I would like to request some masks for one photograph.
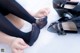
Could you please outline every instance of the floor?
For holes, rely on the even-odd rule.
[[[52,32],[47,31],[47,27],[51,24],[50,23],[54,22],[59,19],[59,17],[56,12],[52,7],[52,0],[41,0],[43,1],[39,0],[30,0],[32,1],[28,0],[30,1],[24,0],[16,0],[25,8],[29,7],[28,8],[27,10],[28,10],[35,13],[39,10],[37,9],[40,9],[44,7],[49,7],[51,11],[49,15],[48,16],[48,24],[42,29],[37,41],[34,43],[34,45],[29,48],[26,48],[24,51],[24,53],[80,53],[80,34],[69,34],[62,36],[63,35],[60,36],[55,33],[50,33]],[[1,43],[0,45],[0,49],[6,49],[4,50],[5,52],[6,53],[11,53],[10,47],[7,45]]]

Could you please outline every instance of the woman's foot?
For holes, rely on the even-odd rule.
[[[36,22],[37,26],[41,29],[47,24],[47,16],[44,18],[36,20]]]
[[[36,24],[34,22],[32,25],[32,31],[27,33],[25,33],[25,35],[21,37],[29,46],[32,46],[37,39],[39,35],[40,31],[40,30]]]
[[[29,44],[31,47],[34,43],[38,38],[40,31],[40,30],[34,22],[32,25],[32,29],[29,41],[28,45]]]

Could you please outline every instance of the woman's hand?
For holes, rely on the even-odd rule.
[[[33,16],[37,18],[42,18],[48,15],[50,11],[50,9],[49,8],[45,8],[40,10]]]
[[[30,46],[26,44],[23,39],[19,38],[15,38],[17,39],[13,40],[12,45],[11,43],[12,53],[24,53],[24,49]]]

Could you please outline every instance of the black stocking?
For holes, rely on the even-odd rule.
[[[14,0],[0,0],[0,7],[4,8],[4,9],[17,16],[31,23],[35,23],[35,21],[36,19],[27,12],[21,5]]]

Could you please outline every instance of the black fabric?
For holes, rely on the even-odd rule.
[[[0,6],[0,13],[4,15],[5,16],[9,14],[9,12]]]
[[[36,23],[39,28],[42,29],[47,23],[47,15],[46,17],[42,19],[38,19]]]
[[[29,22],[32,24],[36,22],[36,19],[27,12],[21,5],[14,0],[0,0],[0,31],[1,31],[11,36],[18,37],[24,39],[25,42],[31,46],[32,44],[33,46],[33,44],[37,39],[40,32],[40,30],[35,23],[35,25],[32,25],[32,29],[33,28],[31,32],[27,33],[25,33],[21,31],[12,24],[4,15],[6,15],[10,13],[11,13]],[[36,30],[35,31],[35,29],[36,29]]]
[[[1,13],[0,16],[0,30],[5,33],[11,36],[22,38],[25,42],[31,46],[33,45],[33,44],[37,39],[39,35],[40,31],[40,30],[37,26],[36,24],[32,24],[32,31],[28,33],[25,33],[16,28],[9,20],[8,21],[6,17],[4,17]],[[35,29],[36,29],[36,30],[35,31]]]
[[[32,29],[30,38],[29,45],[32,46],[33,44],[38,38],[40,31],[40,30],[36,24],[34,22],[32,25]]]
[[[22,38],[27,42],[25,43],[28,43],[30,34],[30,32],[28,33],[24,33],[18,29],[10,22],[8,22],[10,21],[5,18],[7,17],[4,17],[1,13],[0,15],[0,30],[5,33],[11,36]]]
[[[11,13],[27,21],[31,23],[35,23],[36,19],[27,12],[21,5],[14,0],[0,0],[0,7],[1,7],[10,13]]]
[[[69,21],[73,21],[76,25],[78,28],[79,30],[80,28],[80,16],[73,18]]]

